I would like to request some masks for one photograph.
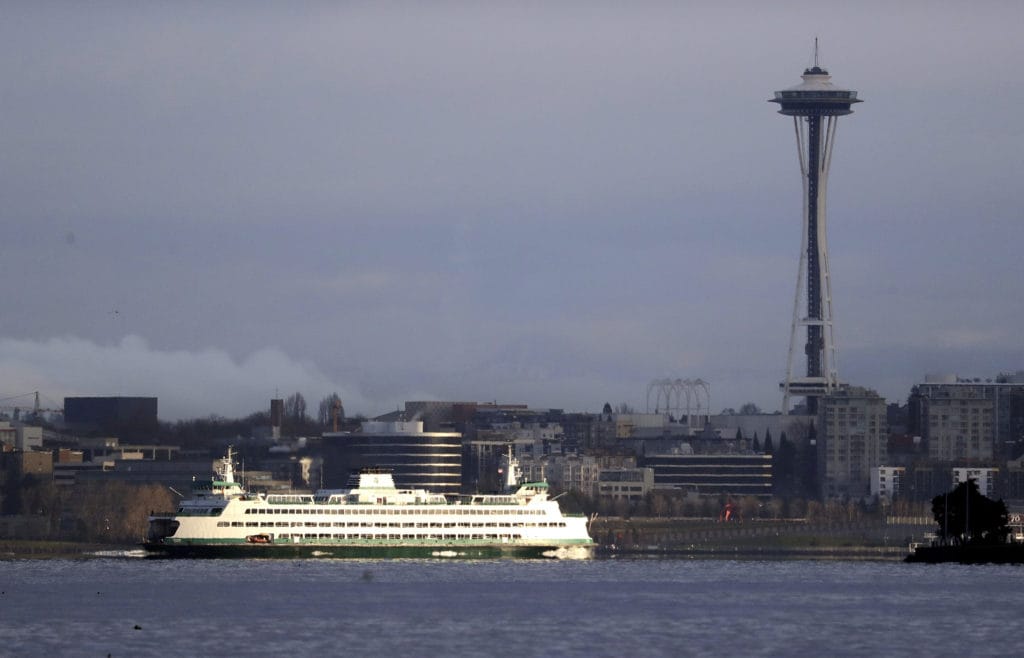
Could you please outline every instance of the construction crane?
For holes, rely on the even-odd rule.
[[[11,404],[11,401],[15,401],[32,396],[33,399],[30,418],[39,419],[41,413],[54,413],[63,414],[63,408],[45,408],[41,406],[40,399],[40,393],[36,391],[31,393],[25,393],[17,395],[0,398],[0,410],[8,409],[13,410],[13,418],[17,420],[20,414],[21,410],[26,405]]]

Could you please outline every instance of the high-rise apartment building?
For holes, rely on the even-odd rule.
[[[818,413],[818,447],[819,477],[824,498],[843,496],[860,497],[869,495],[872,471],[885,461],[888,434],[886,401],[873,390],[860,387],[845,386],[822,398]]]
[[[914,387],[909,400],[909,430],[929,441],[929,455],[934,460],[970,460],[1015,459],[1024,454],[1024,371],[1013,374],[1003,374],[993,379],[968,379],[950,375],[927,375],[924,382]]]

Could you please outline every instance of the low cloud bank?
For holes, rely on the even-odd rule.
[[[215,415],[238,417],[269,408],[269,400],[278,393],[282,398],[299,391],[306,398],[309,414],[315,414],[320,399],[335,391],[340,395],[350,413],[358,412],[366,403],[353,387],[334,382],[313,364],[294,359],[277,348],[263,348],[238,361],[224,350],[211,348],[197,351],[162,351],[150,347],[143,337],[128,335],[117,344],[102,345],[76,337],[51,338],[39,341],[0,338],[0,395],[15,395],[36,390],[57,404],[67,396],[154,396],[159,398],[159,415],[162,420],[175,420]]]

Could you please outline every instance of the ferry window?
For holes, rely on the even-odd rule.
[[[229,523],[224,521],[221,521],[217,523],[217,527],[229,527]]]
[[[259,522],[258,522],[252,521],[254,522],[247,522],[245,523],[245,527],[257,527],[259,526]]]
[[[281,522],[276,522],[276,527],[289,527],[289,523],[285,521]]]

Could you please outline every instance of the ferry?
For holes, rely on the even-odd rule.
[[[420,489],[398,489],[390,472],[370,468],[358,474],[358,485],[350,489],[318,491],[314,494],[249,492],[235,479],[232,450],[226,456],[215,462],[211,480],[194,483],[191,498],[183,500],[175,512],[150,514],[147,537],[143,545],[149,555],[165,557],[322,557],[334,558],[419,557],[489,558],[494,557],[589,557],[594,544],[589,533],[587,517],[562,513],[556,499],[549,497],[547,482],[522,483],[511,493],[461,496],[452,499]],[[510,459],[508,484],[514,484],[515,468]]]

